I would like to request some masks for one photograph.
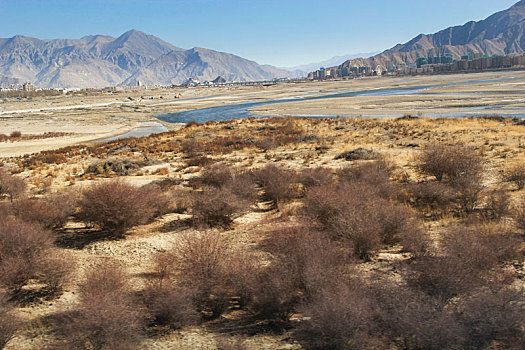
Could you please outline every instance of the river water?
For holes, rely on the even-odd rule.
[[[249,109],[254,107],[284,103],[289,102],[334,99],[345,97],[370,96],[389,96],[396,95],[423,94],[425,89],[436,87],[460,85],[488,82],[493,82],[522,79],[525,78],[503,78],[505,79],[483,80],[475,80],[457,83],[443,84],[427,85],[412,87],[391,88],[357,91],[351,91],[347,90],[328,93],[320,93],[315,96],[310,96],[311,93],[304,94],[296,97],[273,100],[261,101],[219,106],[174,113],[165,114],[158,117],[162,121],[174,123],[186,123],[192,121],[199,123],[209,121],[219,121],[252,117],[261,117],[261,116],[250,113]],[[470,111],[463,113],[438,114],[432,115],[425,113],[426,116],[442,116],[446,117],[486,115],[488,113]],[[525,110],[514,112],[504,114],[511,117],[525,117]],[[333,115],[308,115],[308,117],[336,117]],[[441,93],[428,93],[432,95],[441,95]],[[443,96],[450,93],[442,93]],[[307,117],[305,115],[297,117]]]

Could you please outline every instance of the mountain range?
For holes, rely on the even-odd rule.
[[[507,10],[498,12],[481,21],[471,21],[463,25],[450,27],[433,34],[421,34],[404,44],[399,44],[379,54],[366,59],[356,59],[348,60],[341,65],[346,66],[370,66],[385,65],[389,61],[397,65],[415,62],[417,57],[426,56],[435,56],[445,54],[452,55],[456,60],[465,55],[471,55],[475,53],[494,55],[520,54],[525,53],[525,0],[521,0]]]
[[[262,65],[235,55],[201,48],[195,48],[187,50],[177,47],[154,36],[135,30],[130,30],[117,38],[101,35],[92,35],[76,39],[63,39],[43,40],[18,35],[11,38],[0,38],[0,84],[32,82],[36,87],[55,87],[74,88],[101,87],[123,85],[136,85],[139,81],[147,85],[160,85],[179,84],[190,78],[210,81],[220,76],[229,81],[259,81],[285,77],[296,77],[297,73],[291,72],[268,65]]]

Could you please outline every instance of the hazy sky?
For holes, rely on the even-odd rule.
[[[0,0],[0,37],[9,37],[19,34],[45,39],[54,38],[79,38],[85,35],[98,34],[117,36],[133,28],[152,34],[181,48],[203,47],[236,54],[260,63],[281,66],[292,66],[320,61],[338,55],[385,50],[399,43],[403,43],[420,33],[431,33],[449,26],[463,24],[468,21],[484,19],[493,13],[510,7],[519,0],[182,0]]]

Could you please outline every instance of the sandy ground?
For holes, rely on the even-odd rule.
[[[0,134],[9,134],[14,131],[20,131],[24,134],[42,134],[46,132],[64,132],[72,134],[61,137],[0,143],[0,157],[17,156],[118,135],[139,127],[141,122],[159,121],[156,117],[163,114],[235,103],[260,101],[309,95],[314,96],[344,90],[357,91],[390,88],[440,84],[453,84],[469,81],[482,81],[513,78],[525,78],[525,71],[513,72],[485,73],[433,76],[365,78],[350,80],[315,82],[288,83],[271,86],[253,86],[197,88],[137,91],[108,94],[96,93],[71,96],[67,95],[27,100],[12,99],[0,101]],[[276,116],[295,115],[376,115],[380,116],[412,114],[432,116],[453,113],[482,113],[491,114],[522,113],[525,106],[525,80],[518,79],[462,85],[452,85],[428,89],[419,94],[387,96],[367,96],[285,103],[258,107],[250,110],[256,114]],[[171,130],[179,128],[180,124],[162,123]]]

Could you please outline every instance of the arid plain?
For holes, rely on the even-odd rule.
[[[496,310],[504,310],[507,316],[500,326],[505,336],[488,337],[481,347],[518,348],[523,336],[523,295],[512,294],[522,286],[525,275],[523,236],[525,217],[522,185],[525,180],[525,124],[511,116],[525,113],[525,71],[476,74],[377,78],[255,86],[193,88],[63,96],[33,100],[7,100],[0,103],[0,134],[22,133],[0,143],[3,178],[17,177],[28,185],[23,193],[7,193],[0,203],[11,215],[34,221],[51,220],[49,252],[65,258],[70,267],[57,292],[46,294],[45,280],[32,276],[11,298],[18,302],[11,312],[22,322],[4,349],[75,348],[76,344],[95,340],[64,334],[65,323],[85,325],[94,321],[79,318],[88,308],[85,280],[96,267],[117,265],[127,281],[121,291],[130,298],[115,297],[127,314],[116,313],[115,320],[134,320],[142,326],[129,330],[141,335],[122,349],[278,349],[367,348],[475,348],[482,337],[470,328],[469,321],[490,328],[479,320]],[[157,210],[117,234],[83,213],[88,191],[96,186],[113,183],[117,179],[142,190],[140,199]],[[348,91],[369,91],[369,96],[353,96],[263,105],[250,109],[251,113],[267,117],[203,123],[168,123],[157,120],[157,115],[231,104],[329,94]],[[171,131],[147,137],[98,143],[93,141],[125,133],[146,122],[160,122]],[[171,252],[191,258],[215,259],[203,269],[176,263],[174,276],[162,269],[162,254]],[[159,293],[160,281],[201,292],[197,312],[187,310],[191,298]],[[448,160],[465,158],[464,164],[451,164],[464,172],[437,174],[425,166],[436,153]],[[23,209],[25,203],[40,203],[45,208],[56,208],[56,217]],[[408,88],[409,94],[374,95],[374,90]],[[414,300],[408,310],[394,295]],[[170,322],[163,323],[159,309],[168,309]],[[155,295],[173,302],[177,309],[167,308]],[[197,278],[204,270],[211,275],[205,282]],[[437,117],[477,113],[479,117]],[[118,339],[121,333],[115,331],[106,337]],[[409,88],[442,85],[415,91]],[[357,223],[346,219],[353,215],[359,219]],[[189,252],[191,245],[205,248]],[[355,227],[371,227],[366,233]],[[347,327],[341,334],[335,325]],[[489,305],[480,311],[475,305]],[[291,118],[310,115],[316,118]]]

